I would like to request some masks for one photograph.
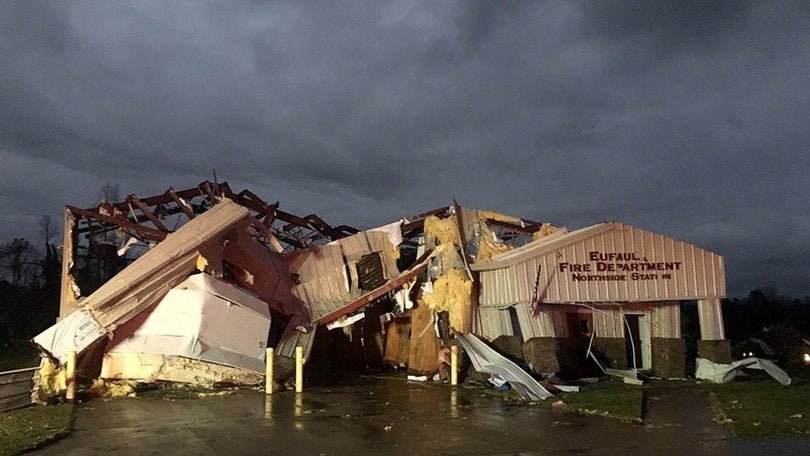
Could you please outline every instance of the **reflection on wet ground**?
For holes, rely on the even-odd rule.
[[[799,438],[753,442],[740,441],[728,437],[723,427],[711,422],[707,405],[694,398],[673,396],[674,389],[657,392],[655,401],[648,406],[649,419],[643,424],[624,423],[606,418],[556,412],[537,404],[509,404],[500,397],[480,390],[450,387],[444,384],[406,382],[404,376],[362,377],[352,386],[321,386],[306,389],[304,393],[282,392],[267,396],[260,391],[241,389],[227,395],[168,394],[164,391],[146,392],[136,398],[96,399],[77,408],[74,434],[37,452],[44,455],[129,454],[190,454],[213,455],[252,454],[307,454],[330,455],[359,454],[423,454],[427,455],[508,454],[539,455],[552,454],[679,454],[810,454],[810,440]]]

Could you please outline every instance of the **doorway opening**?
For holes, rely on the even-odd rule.
[[[627,361],[627,365],[629,369],[648,370],[652,369],[651,338],[651,334],[649,318],[648,314],[625,314],[624,317],[626,323],[624,329],[625,344]]]
[[[566,313],[566,319],[570,349],[573,356],[573,363],[570,369],[569,376],[573,378],[595,377],[601,375],[602,371],[596,363],[591,358],[587,356],[587,351],[591,341],[591,336],[593,329],[593,317],[592,313]]]

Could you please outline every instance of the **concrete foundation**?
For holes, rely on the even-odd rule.
[[[575,370],[577,367],[577,363],[572,352],[570,339],[564,338],[555,338],[556,348],[556,355],[558,362],[560,372],[569,372]]]
[[[729,340],[698,340],[698,356],[705,359],[718,363],[732,363],[730,344]]]
[[[652,344],[652,368],[654,375],[664,378],[686,378],[686,368],[685,341],[680,338],[653,338],[651,342]]]
[[[492,346],[502,354],[513,360],[522,360],[523,358],[522,342],[518,336],[501,335],[492,341]]]
[[[535,373],[555,373],[560,371],[560,366],[557,355],[558,347],[556,339],[548,337],[544,338],[532,338],[525,342],[522,347],[523,358],[532,368]]]
[[[603,366],[618,369],[628,369],[626,349],[626,343],[624,338],[595,338],[593,351]]]

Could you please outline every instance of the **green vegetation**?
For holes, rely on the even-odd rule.
[[[794,378],[794,384],[790,386],[783,386],[771,379],[758,377],[753,379],[738,379],[725,384],[712,384],[706,383],[698,385],[698,389],[706,393],[711,397],[715,418],[719,422],[731,425],[735,435],[744,438],[752,438],[793,434],[810,434],[810,380]]]
[[[639,386],[629,385],[614,379],[587,386],[577,393],[564,393],[555,395],[565,404],[564,409],[585,414],[600,415],[627,421],[639,422],[642,418],[644,398],[644,389]],[[553,399],[549,402],[554,409],[557,399]]]
[[[39,356],[37,351],[31,344],[26,341],[20,341],[5,347],[0,343],[0,372],[4,371],[24,368],[35,367],[39,365]]]
[[[34,406],[0,414],[0,456],[8,456],[17,455],[23,452],[41,446],[66,435],[72,430],[73,404],[62,404],[54,406]]]
[[[735,436],[743,438],[754,438],[796,434],[810,434],[810,378],[794,377],[793,385],[785,387],[763,373],[754,373],[751,378],[735,380],[726,384],[698,383],[689,382],[673,383],[669,387],[693,389],[710,397],[716,422],[730,425]],[[579,393],[558,394],[550,403],[553,409],[558,398],[564,402],[563,409],[580,413],[606,416],[627,421],[638,421],[642,419],[645,388],[628,385],[614,379],[586,387]]]

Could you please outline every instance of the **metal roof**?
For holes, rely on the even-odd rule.
[[[555,249],[562,245],[567,245],[611,229],[611,225],[615,222],[606,222],[579,229],[571,232],[559,231],[493,257],[491,261],[483,263],[479,263],[471,265],[471,269],[478,271],[498,269],[516,264],[534,256],[541,255],[545,252]]]

